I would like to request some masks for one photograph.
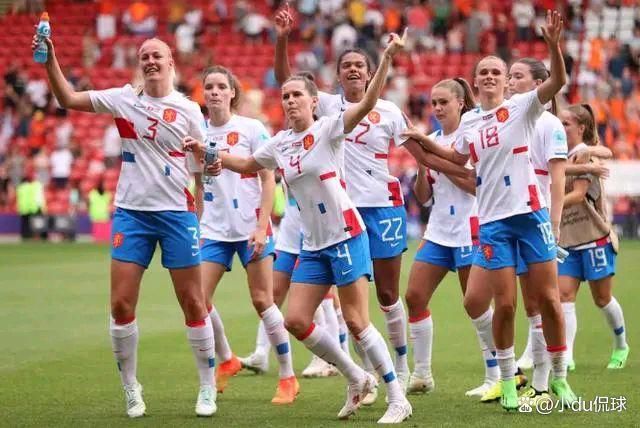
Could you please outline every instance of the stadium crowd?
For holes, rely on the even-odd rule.
[[[116,81],[120,84],[141,79],[133,74],[137,46],[142,39],[156,35],[171,42],[180,72],[176,86],[204,108],[203,88],[199,70],[217,63],[233,67],[242,84],[245,95],[240,114],[260,119],[271,132],[282,128],[284,120],[272,63],[275,34],[270,18],[282,1],[198,1],[168,0],[159,2],[98,0],[94,1],[17,1],[1,22],[37,22],[37,14],[46,6],[52,14],[53,40],[74,41],[77,57],[65,74],[75,90],[101,89]],[[290,2],[299,23],[292,37],[292,64],[295,69],[313,72],[321,89],[336,92],[335,60],[342,50],[358,45],[377,59],[385,35],[407,26],[414,46],[410,52],[396,56],[384,97],[397,105],[425,132],[440,127],[430,109],[429,90],[443,76],[459,75],[468,78],[479,56],[494,52],[506,60],[527,55],[541,58],[547,53],[538,28],[546,10],[557,2],[547,0],[487,1],[298,0]],[[23,55],[8,57],[0,63],[2,102],[0,117],[0,213],[21,211],[16,195],[20,183],[40,183],[39,210],[58,215],[86,210],[90,192],[98,188],[114,192],[120,165],[120,143],[116,127],[105,116],[89,122],[60,108],[48,87],[42,70],[34,67],[26,49]],[[594,106],[600,139],[621,160],[640,158],[640,85],[638,68],[640,51],[640,9],[630,0],[569,1],[565,5],[565,60],[569,81],[560,104],[584,101]],[[420,207],[409,190],[416,171],[415,163],[406,151],[397,148],[389,159],[392,173],[401,179],[414,236],[420,236]],[[615,202],[614,213],[635,235],[639,201],[624,197]],[[66,21],[56,12],[65,7],[95,18]]]

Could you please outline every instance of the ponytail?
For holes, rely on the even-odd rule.
[[[434,87],[444,87],[456,96],[458,99],[463,101],[463,107],[461,111],[461,115],[475,108],[476,104],[472,89],[469,84],[464,78],[456,77],[457,78],[443,80],[435,84]]]
[[[577,124],[585,127],[583,134],[583,139],[584,143],[590,146],[594,146],[599,144],[599,139],[596,127],[595,118],[592,107],[588,104],[575,104],[567,107],[567,110],[575,117]]]

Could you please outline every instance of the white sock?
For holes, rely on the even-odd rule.
[[[506,349],[496,349],[496,357],[500,371],[500,380],[505,381],[511,380],[515,378],[516,367],[515,362],[515,356],[514,347],[512,346]]]
[[[623,349],[627,348],[624,317],[622,309],[615,297],[612,297],[610,302],[602,308],[601,308],[611,329],[613,330],[615,340],[614,345],[616,349]]]
[[[472,322],[475,328],[485,364],[485,380],[496,381],[500,379],[500,371],[496,357],[496,351],[493,339],[492,327],[493,309],[490,307],[486,312],[476,319],[472,319]]]
[[[430,313],[427,309],[425,313],[414,318],[410,317],[409,322],[410,337],[413,344],[414,372],[421,377],[428,377],[431,373],[432,344],[433,340],[433,321]]]
[[[531,318],[534,318],[532,317],[528,317],[528,318],[530,322],[530,327],[528,331],[527,343],[521,357],[530,359],[531,360],[533,359],[532,348],[532,340],[533,328],[531,322]]]
[[[215,386],[215,380],[214,372],[215,364],[215,355],[214,334],[210,318],[206,317],[203,321],[186,323],[187,337],[192,349],[195,358],[200,380],[200,386],[206,385]]]
[[[379,375],[387,385],[387,395],[389,403],[404,401],[405,399],[403,391],[398,381],[390,355],[384,339],[376,328],[371,324],[359,333],[357,339],[361,347],[367,355],[373,366]]]
[[[342,351],[335,340],[333,340],[325,329],[312,323],[308,330],[304,334],[298,338],[309,350],[319,357],[336,367],[350,383],[360,382],[363,375],[363,370],[347,355]]]
[[[229,344],[225,334],[224,326],[219,314],[213,305],[210,310],[209,315],[214,333],[215,341],[215,352],[218,358],[220,364],[225,362],[231,359],[233,355]]]
[[[354,338],[355,339],[353,343],[355,351],[362,363],[362,368],[369,373],[374,374],[375,370],[367,354],[364,349],[360,345],[358,340]]]
[[[339,343],[339,325],[338,320],[333,303],[333,298],[324,298],[321,304],[324,313],[325,327],[331,336]]]
[[[346,354],[350,355],[349,340],[349,334],[347,326],[342,313],[341,308],[334,308],[338,320],[339,330],[339,337],[340,345],[343,350]]]
[[[569,362],[573,361],[573,357],[574,343],[577,331],[577,319],[575,307],[575,303],[572,302],[561,303],[565,321],[565,328],[566,344],[567,348],[565,357],[568,365]]]
[[[552,370],[554,379],[557,378],[566,378],[567,374],[567,362],[566,358],[567,348],[566,346],[549,347],[548,345],[547,349],[549,357],[551,361]]]
[[[531,349],[533,364],[532,387],[538,391],[542,392],[548,390],[548,381],[551,368],[551,364],[546,349],[546,341],[543,332],[541,315],[537,315],[529,318],[530,325]]]
[[[112,342],[112,349],[117,362],[118,369],[120,374],[123,385],[132,385],[137,384],[136,371],[137,373],[137,362],[138,328],[136,319],[130,320],[126,320],[124,324],[117,324],[113,317],[110,317],[110,334]]]
[[[268,358],[269,353],[271,346],[267,333],[266,333],[263,320],[261,319],[259,323],[257,332],[256,343],[255,354]]]
[[[289,378],[294,376],[292,364],[291,349],[288,332],[284,326],[284,318],[277,305],[274,304],[260,314],[264,323],[265,329],[272,347],[276,352],[277,359],[280,367],[279,374],[281,379]]]
[[[316,325],[321,327],[326,328],[325,314],[322,305],[319,305],[314,314],[313,321]]]
[[[397,373],[409,373],[407,357],[407,317],[405,309],[401,299],[398,299],[396,303],[387,307],[380,306],[383,312],[390,341],[395,351],[395,369]]]

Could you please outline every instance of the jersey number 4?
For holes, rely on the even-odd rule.
[[[480,136],[481,145],[482,149],[493,147],[499,145],[499,141],[498,130],[497,126],[493,126],[479,130]]]

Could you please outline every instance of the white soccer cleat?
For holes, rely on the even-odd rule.
[[[217,409],[216,401],[217,393],[215,388],[211,385],[205,385],[200,387],[200,388],[195,408],[196,415],[202,417],[207,417],[211,416],[216,413]]]
[[[362,405],[366,406],[370,406],[374,404],[376,402],[378,395],[378,386],[376,383],[376,386],[366,395],[362,401]]]
[[[142,393],[143,389],[141,384],[137,383],[131,385],[125,385],[124,387],[127,410],[126,409],[127,415],[131,418],[136,418],[144,416],[146,411],[146,406],[144,402],[142,397]]]
[[[363,402],[363,399],[372,391],[377,389],[378,383],[375,377],[370,374],[365,372],[364,376],[361,381],[355,384],[349,384],[347,388],[347,399],[345,404],[338,414],[338,418],[343,420],[347,419],[356,412]]]
[[[409,418],[412,414],[412,407],[408,400],[405,397],[404,400],[400,402],[394,402],[390,403],[385,413],[378,421],[379,424],[393,424],[400,423],[404,421]]]
[[[403,393],[406,397],[408,390],[410,378],[410,374],[407,372],[397,372],[397,379],[399,383]],[[389,399],[388,394],[385,398],[385,403],[389,405]]]
[[[466,391],[465,395],[469,397],[482,397],[487,391],[493,387],[496,382],[497,381],[489,380],[485,379],[485,382],[481,385],[473,389]]]
[[[532,369],[534,364],[532,358],[532,356],[527,352],[526,352],[522,354],[522,356],[516,361],[516,366],[522,370],[527,370]]]
[[[263,374],[267,372],[269,368],[269,360],[268,355],[264,355],[260,354],[254,352],[248,356],[243,358],[242,357],[238,358],[241,363],[242,367],[249,370],[254,372],[256,374]]]
[[[338,374],[337,369],[333,366],[322,359],[314,355],[311,361],[307,367],[302,371],[302,376],[306,378],[327,377],[334,376]]]
[[[408,394],[423,394],[432,392],[435,388],[435,383],[431,373],[423,377],[415,373],[410,375],[409,384],[407,391]]]

